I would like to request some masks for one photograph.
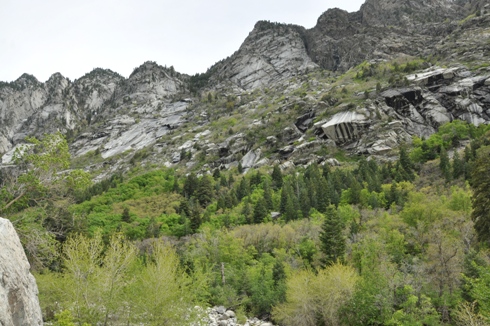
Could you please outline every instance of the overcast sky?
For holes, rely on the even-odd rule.
[[[258,20],[297,24],[309,28],[314,26],[319,16],[329,8],[338,7],[350,12],[359,10],[364,0],[246,0],[76,0],[0,0],[0,81],[13,81],[25,72],[33,75],[43,83],[54,73],[58,72],[73,80],[98,67],[111,69],[126,77],[138,66],[149,59],[161,65],[174,66],[177,71],[189,74],[203,72],[214,63],[231,55],[236,51]]]

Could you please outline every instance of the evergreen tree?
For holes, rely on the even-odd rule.
[[[351,188],[350,186],[351,195],[350,200],[351,198],[351,204],[359,204],[360,202],[360,195],[362,188],[361,184],[359,183],[355,177],[352,177]]]
[[[252,223],[251,218],[252,213],[250,205],[250,199],[248,196],[246,199],[243,207],[241,213],[244,217],[246,222],[248,223]]]
[[[213,199],[213,191],[212,182],[210,177],[206,175],[204,175],[200,180],[198,186],[196,190],[196,196],[199,203],[202,207],[204,207],[208,205]]]
[[[399,196],[397,188],[397,183],[393,180],[391,184],[390,191],[388,195],[388,199],[387,204],[388,207],[393,203],[397,204],[399,199]]]
[[[346,246],[345,239],[343,233],[345,227],[343,222],[334,205],[331,205],[327,207],[325,215],[325,220],[322,226],[322,230],[320,236],[320,246],[321,252],[325,255],[321,262],[325,266],[330,265],[338,261],[343,262]]]
[[[452,168],[453,166],[453,172],[452,174],[454,179],[457,179],[463,175],[464,175],[464,161],[460,159],[459,153],[456,149],[454,153]]]
[[[228,182],[225,175],[223,174],[221,174],[220,179],[220,186],[224,187],[228,187]]]
[[[184,197],[191,198],[189,197],[193,196],[196,190],[199,183],[199,181],[197,177],[194,173],[190,173],[186,178],[184,183],[183,192]]]
[[[233,188],[231,191],[230,189],[229,195],[227,199],[227,207],[229,208],[233,208],[233,207],[238,205],[239,201],[237,197],[236,191]],[[228,206],[228,199],[229,197],[230,206]]]
[[[217,210],[221,210],[219,209],[225,210],[226,208],[226,202],[225,197],[224,195],[220,195],[218,198],[217,203]]]
[[[290,184],[285,184],[281,191],[281,197],[279,211],[281,214],[285,214],[287,205],[290,200],[290,198],[292,195],[292,191],[289,185]]]
[[[257,202],[254,208],[253,217],[253,222],[258,224],[259,223],[263,222],[266,217],[267,217],[268,213],[265,202],[264,198],[260,198]]]
[[[281,189],[283,185],[283,176],[280,168],[278,165],[274,165],[272,175],[271,173],[272,181],[272,188],[275,190]]]
[[[316,185],[316,204],[317,206],[315,207],[318,211],[323,213],[326,209],[330,202],[329,198],[328,189],[328,184],[326,180],[322,177],[317,180]]]
[[[307,190],[306,188],[302,188],[301,191],[299,200],[301,212],[303,217],[307,217],[309,216],[309,212],[311,208],[310,202]]]
[[[327,181],[327,196],[329,199],[330,203],[336,206],[340,203],[340,197],[339,193],[336,189],[335,187],[335,183],[332,178],[329,177]]]
[[[185,214],[185,215],[187,218],[190,214],[190,210],[188,202],[188,200],[184,199],[180,202],[179,208],[178,210],[179,214]]]
[[[190,205],[190,214],[189,216],[191,233],[196,233],[199,228],[202,222],[201,215],[201,210],[199,206],[196,202],[192,201],[191,201],[189,207]]]
[[[449,158],[448,154],[446,150],[443,146],[441,146],[440,157],[440,162],[439,166],[442,173],[446,180],[446,182],[449,182],[451,178],[451,167]]]
[[[322,175],[325,179],[326,180],[327,180],[330,173],[331,173],[331,169],[329,164],[325,162],[322,168]]]
[[[221,174],[219,168],[216,168],[215,170],[214,168],[213,175],[214,180],[217,180],[221,178]]]
[[[238,168],[238,173],[242,174],[243,172],[243,167],[241,163],[241,162],[238,163],[238,167],[237,170]]]
[[[490,244],[490,145],[479,149],[477,155],[473,168],[471,182],[473,190],[473,196],[472,200],[473,206],[472,218],[474,222],[474,226],[479,241],[488,245]]]
[[[288,198],[285,209],[284,218],[286,222],[287,222],[298,219],[298,210],[295,204],[294,198],[292,196]]]
[[[250,194],[250,189],[248,181],[245,177],[243,178],[242,178],[239,184],[236,195],[237,195],[238,200],[241,201],[242,199]]]
[[[253,173],[250,179],[250,187],[253,188],[259,186],[262,182],[262,175],[260,171],[255,171],[257,172]]]
[[[230,173],[228,179],[228,187],[234,186],[233,185],[235,181],[232,173]]]
[[[399,157],[399,172],[403,180],[399,180],[402,181],[406,180],[409,181],[413,181],[415,178],[413,171],[413,164],[411,160],[407,151],[406,145],[402,145],[400,148]]]
[[[272,193],[269,181],[266,179],[263,184],[264,196],[265,203],[267,210],[272,211],[273,209],[273,204]]]
[[[174,175],[174,180],[172,190],[176,193],[180,193],[180,187],[177,176]]]

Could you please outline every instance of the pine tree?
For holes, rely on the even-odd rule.
[[[272,175],[271,174],[272,180],[272,188],[275,190],[281,189],[283,185],[283,178],[281,170],[279,166],[278,165],[274,165]]]
[[[194,233],[198,230],[202,222],[201,215],[201,210],[199,206],[196,202],[192,201],[191,201],[189,207],[190,205],[190,216],[189,214],[190,226],[191,232]]]
[[[250,179],[250,187],[253,188],[259,186],[262,182],[262,175],[260,171],[255,171],[257,172],[253,173]]]
[[[443,146],[441,146],[440,157],[440,162],[439,166],[442,173],[446,180],[446,182],[449,182],[451,178],[451,166],[448,154],[446,150]]]
[[[176,193],[180,193],[180,187],[177,176],[174,175],[174,180],[172,190]]]
[[[343,222],[335,207],[331,205],[327,207],[325,215],[325,220],[322,226],[322,230],[320,236],[320,247],[321,251],[324,255],[322,262],[323,266],[328,266],[338,261],[343,263],[346,246],[345,239],[343,233],[345,227]]]
[[[460,177],[464,174],[464,161],[462,160],[461,159],[457,150],[455,150],[454,154],[452,168],[453,166],[453,172],[452,174],[454,179],[458,179]]]
[[[327,180],[330,173],[331,173],[331,169],[329,164],[325,162],[322,168],[322,174],[325,179],[326,180]]]
[[[330,202],[328,191],[328,184],[326,180],[322,177],[317,180],[316,185],[316,209],[320,212],[324,213],[326,209]]]
[[[221,174],[219,168],[216,168],[215,170],[214,168],[213,175],[214,180],[217,180],[221,178]]]
[[[248,181],[245,177],[243,178],[242,178],[239,184],[236,195],[237,195],[238,200],[241,201],[242,199],[250,194],[250,189]]]
[[[263,184],[264,196],[265,203],[267,210],[272,211],[273,209],[273,204],[272,193],[269,181],[266,179]]]
[[[490,244],[490,146],[486,146],[478,150],[472,173],[471,183],[473,190],[473,196],[472,200],[473,206],[472,219],[474,222],[474,227],[479,241],[488,245]]]
[[[190,173],[186,178],[184,183],[183,192],[184,197],[191,198],[189,197],[193,196],[197,188],[199,181],[197,177],[194,173]]]
[[[263,222],[266,217],[267,217],[268,213],[265,202],[264,198],[260,198],[257,202],[254,208],[253,217],[253,222],[258,224],[259,223]]]
[[[226,208],[226,202],[225,197],[224,195],[220,195],[218,198],[217,202],[217,206],[216,209],[218,210],[222,209],[220,210],[225,210]]]
[[[204,207],[208,205],[213,199],[214,195],[213,196],[213,191],[212,182],[210,177],[206,175],[205,175],[200,179],[195,193],[198,201],[201,206]]]
[[[308,217],[311,208],[310,201],[307,190],[306,188],[302,188],[300,194],[300,200],[299,200],[301,212],[303,217]]]
[[[242,210],[241,213],[244,217],[246,222],[249,223],[251,223],[251,215],[252,213],[250,205],[250,199],[248,196],[247,199],[246,199]]]
[[[401,177],[403,180],[412,181],[416,178],[413,172],[413,164],[410,158],[406,148],[406,145],[402,145],[400,148],[399,157],[399,170]]]

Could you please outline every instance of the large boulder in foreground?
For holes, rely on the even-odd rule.
[[[19,238],[13,226],[9,220],[0,218],[0,325],[5,326],[26,326],[43,325],[42,316],[38,298],[38,290],[35,279],[29,271],[30,267]]]

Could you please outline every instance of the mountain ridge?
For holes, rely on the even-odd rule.
[[[162,160],[168,165],[180,163],[186,152],[207,157],[203,168],[215,166],[229,167],[235,165],[245,157],[254,157],[253,162],[241,162],[251,166],[267,158],[281,162],[295,158],[294,150],[311,154],[327,148],[374,155],[393,149],[402,141],[410,141],[410,135],[426,136],[434,132],[438,126],[459,116],[468,122],[487,123],[486,84],[486,56],[489,52],[488,40],[490,11],[483,1],[405,1],[394,4],[384,0],[367,0],[357,12],[349,13],[340,9],[329,9],[319,16],[316,26],[310,29],[295,25],[259,21],[235,53],[212,66],[206,73],[190,76],[149,61],[134,69],[128,79],[108,69],[96,68],[73,82],[56,72],[43,84],[32,75],[24,74],[12,83],[0,83],[0,151],[6,157],[3,161],[6,165],[13,150],[26,137],[61,131],[70,141],[73,156],[80,157],[92,152],[99,153],[104,160],[113,157],[132,155],[137,151],[148,148],[154,161]],[[472,87],[469,105],[451,104],[456,100],[445,98],[447,93],[437,91],[442,87],[465,88],[459,84],[466,78],[481,78]],[[402,98],[418,92],[423,101],[408,104],[401,116],[396,111],[401,108],[386,106],[396,95]],[[332,132],[320,126],[328,123],[357,130],[341,141]],[[336,122],[335,113],[354,111],[357,120]],[[431,86],[417,80],[416,74],[432,74],[437,83]],[[382,91],[396,88],[409,85],[408,90],[383,95]],[[473,112],[453,114],[457,107],[472,107]],[[455,66],[457,72],[436,68],[436,64]],[[472,67],[481,67],[479,72],[460,65],[467,58]],[[276,126],[252,135],[253,130],[272,124]],[[463,99],[462,90],[452,93],[459,104]],[[400,121],[400,125],[393,124],[381,128],[386,119]],[[226,139],[223,134],[226,128],[233,134],[233,141]],[[367,118],[362,128],[357,121],[360,114]],[[296,163],[318,159],[313,155]],[[188,168],[195,167],[196,161],[186,163]],[[278,120],[281,114],[289,121]]]

